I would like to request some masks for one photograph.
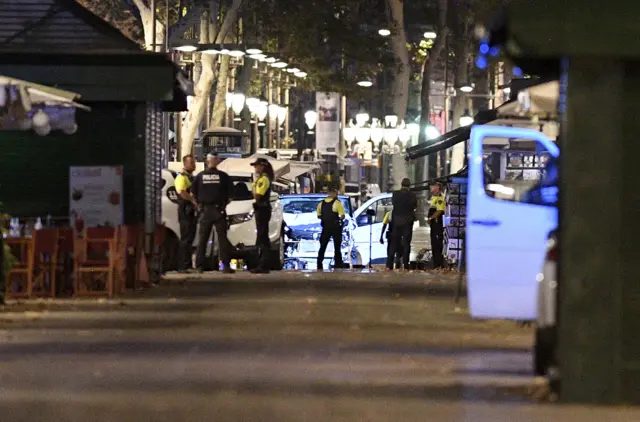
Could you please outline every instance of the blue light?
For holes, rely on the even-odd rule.
[[[486,43],[482,43],[480,46],[480,53],[483,54],[487,54],[490,50],[489,45]]]
[[[478,56],[476,60],[476,67],[480,69],[485,69],[487,66],[487,60],[485,56]]]
[[[523,76],[523,72],[522,69],[516,66],[516,67],[513,68],[513,75],[517,77],[519,77]]]
[[[500,48],[498,47],[492,47],[489,52],[489,53],[492,57],[496,57],[498,56],[500,52]]]

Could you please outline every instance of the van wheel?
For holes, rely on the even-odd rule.
[[[270,269],[274,271],[278,271],[282,270],[284,266],[285,254],[285,250],[284,231],[282,231],[280,238],[276,243],[275,247],[272,251],[271,267]]]
[[[555,327],[547,327],[545,328],[537,328],[535,332],[534,357],[534,372],[536,376],[546,376],[549,368],[554,363],[555,341]]]
[[[166,273],[170,271],[176,271],[178,267],[178,256],[180,244],[179,240],[176,235],[173,231],[165,229],[165,238],[163,243],[161,252],[162,254],[161,258],[162,266],[162,274]]]

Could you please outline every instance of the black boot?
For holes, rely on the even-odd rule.
[[[251,273],[258,274],[267,274],[270,272],[268,258],[268,250],[261,246],[258,250],[258,263],[257,267],[251,270]]]

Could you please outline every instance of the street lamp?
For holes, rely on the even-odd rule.
[[[425,39],[433,39],[437,38],[437,36],[436,32],[432,31],[428,31],[423,34],[423,35]]]
[[[383,139],[384,135],[384,131],[378,124],[378,120],[374,118],[371,127],[370,136],[375,145],[378,145]]]
[[[430,124],[427,124],[425,128],[425,133],[427,140],[430,140],[435,139],[441,136],[441,134],[439,130],[434,126]]]
[[[361,87],[371,87],[373,84],[373,82],[367,80],[364,80],[357,82],[357,85]]]
[[[225,102],[227,110],[228,109],[232,108],[234,98],[235,94],[232,92],[227,92],[225,98]]]
[[[304,115],[306,125],[308,126],[310,130],[313,130],[316,124],[318,116],[318,113],[314,110],[308,110]]]
[[[459,89],[461,92],[468,93],[472,92],[474,88],[473,87],[471,84],[467,83],[467,84],[460,86]]]
[[[269,117],[272,121],[273,120],[277,119],[279,111],[280,106],[276,104],[272,104],[268,106],[268,111]]]
[[[253,97],[249,98],[247,98],[245,102],[251,114],[254,115],[256,114],[260,103],[260,99]]]
[[[258,54],[253,54],[249,55],[249,58],[260,61],[265,61],[267,57],[267,56],[261,53],[256,53]]]
[[[278,60],[274,57],[266,57],[264,60],[265,62],[269,64],[276,63],[277,61]]]
[[[278,110],[277,117],[278,121],[281,126],[283,125],[287,115],[287,107],[281,106],[280,106]]]
[[[255,48],[247,48],[246,53],[250,55],[257,55],[262,53],[262,50],[254,47]]]
[[[233,49],[228,52],[228,55],[232,57],[241,57],[245,55],[245,52],[238,49]]]
[[[396,128],[398,121],[398,116],[394,115],[389,115],[385,116],[385,123],[386,127]]]
[[[278,69],[282,69],[286,67],[287,67],[287,63],[283,61],[279,60],[271,64],[271,66]]]
[[[241,93],[234,93],[233,96],[231,108],[235,114],[240,114],[242,111],[244,107],[245,103],[245,95]]]
[[[256,110],[256,114],[257,118],[261,121],[258,126],[263,126],[266,124],[262,121],[264,121],[268,113],[268,103],[261,101],[260,101],[258,105]]]
[[[359,142],[364,144],[366,142],[370,139],[370,129],[365,127],[359,127],[357,128],[356,129],[356,140]]]
[[[465,110],[465,112],[460,118],[460,122],[459,120],[460,126],[468,126],[474,123],[474,118],[471,116],[470,115],[468,110]]]
[[[301,71],[294,74],[297,77],[301,78],[305,78],[307,75],[307,73],[303,71]]]
[[[390,35],[391,33],[392,32],[388,29],[380,29],[378,32],[380,36],[386,37]]]
[[[369,121],[370,117],[368,113],[364,110],[361,110],[356,116],[356,122],[358,127],[362,127]]]

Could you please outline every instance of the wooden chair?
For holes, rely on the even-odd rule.
[[[74,297],[106,295],[113,298],[114,292],[117,252],[117,234],[115,228],[86,228],[85,236],[77,241],[74,256]]]
[[[26,298],[29,294],[29,286],[31,285],[33,272],[33,243],[31,238],[7,238],[6,242],[16,260],[15,264],[7,273],[5,284],[5,297],[10,298]]]
[[[32,274],[28,288],[28,296],[32,297],[33,295],[55,297],[56,295],[56,277],[58,270],[59,230],[51,228],[47,228],[34,231],[32,240],[33,244],[32,250],[34,255],[33,259]]]
[[[139,225],[123,225],[118,227],[118,232],[117,237],[118,241],[117,254],[118,258],[116,264],[117,269],[116,284],[116,292],[123,293],[127,287],[135,289],[137,281],[137,270],[140,258],[141,250],[142,230]]]
[[[75,243],[77,236],[72,228],[59,228],[58,249],[58,270],[57,268],[58,293],[69,292],[73,291],[74,261],[74,257]]]

